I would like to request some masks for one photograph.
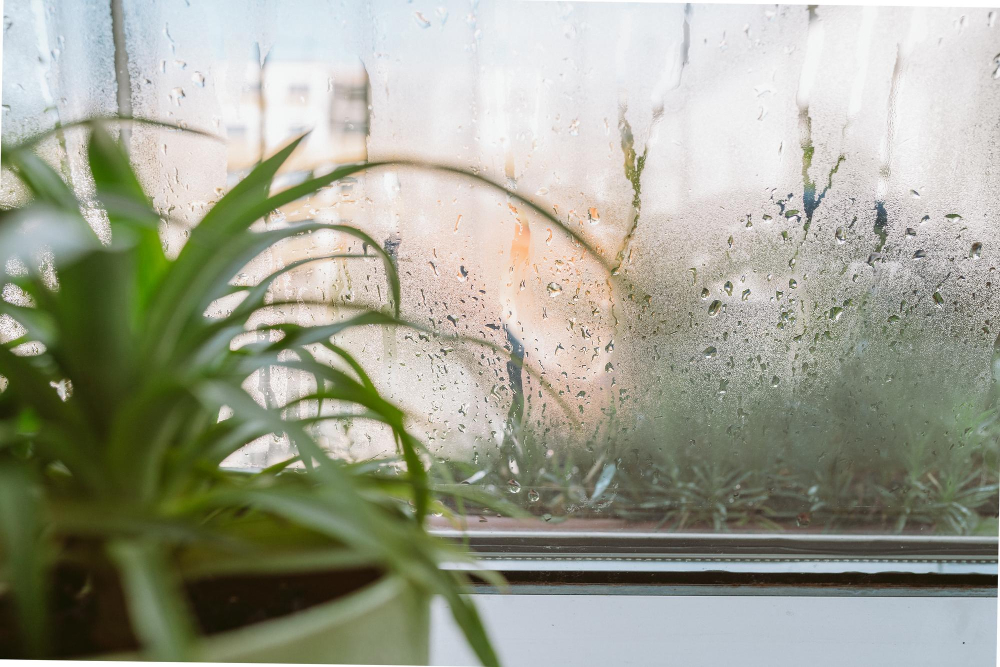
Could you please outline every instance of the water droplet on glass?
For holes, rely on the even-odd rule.
[[[554,298],[560,295],[563,289],[561,285],[555,282],[550,282],[547,286],[547,290],[551,298]]]
[[[179,87],[175,87],[170,91],[169,95],[170,99],[176,106],[180,106],[180,100],[185,97],[185,93],[183,89]]]
[[[727,295],[732,296],[733,290],[733,286],[732,282],[728,281],[724,284],[724,285],[723,289]]]
[[[918,234],[914,228],[908,227],[905,231],[905,235],[909,237],[914,237]]]
[[[915,260],[921,260],[926,258],[926,253],[923,249],[919,249],[914,252],[912,259]]]
[[[771,382],[771,387],[775,388],[779,386],[780,382],[780,378],[776,375],[772,377]]]
[[[950,213],[945,215],[945,218],[951,220],[962,219],[962,215],[955,213]]]
[[[837,242],[843,244],[846,240],[846,233],[843,227],[837,227],[835,233],[835,238]]]
[[[717,349],[713,346],[709,346],[703,351],[703,355],[705,359],[711,359],[715,357],[717,353]]]
[[[569,132],[571,136],[578,136],[580,123],[579,119],[574,119],[570,124],[569,128]]]
[[[598,224],[600,221],[600,216],[598,211],[596,207],[591,207],[588,211],[589,219],[591,224],[594,225]]]
[[[196,71],[191,75],[191,79],[196,85],[200,87],[204,87],[205,83],[205,76],[201,73]]]
[[[797,281],[793,278],[788,280],[789,281],[788,285],[790,289],[796,289],[797,287]]]
[[[919,192],[911,188],[910,192],[911,196],[915,199],[919,199],[921,197],[920,196]]]
[[[835,321],[839,320],[843,312],[843,307],[832,307],[828,313],[828,319]]]
[[[720,300],[714,300],[710,305],[708,309],[708,315],[711,317],[715,317],[720,311],[722,304]]]
[[[704,288],[701,292],[701,297],[704,301],[705,300],[710,296],[710,292],[708,288]]]
[[[976,242],[972,244],[970,251],[970,257],[974,259],[979,259],[981,255],[982,243]]]
[[[422,28],[426,28],[430,27],[431,23],[428,19],[425,18],[421,12],[417,11],[418,12],[414,12],[414,18],[418,26]]]
[[[540,499],[540,495],[535,489],[530,489],[527,496],[529,501],[533,503],[538,501]]]
[[[742,301],[746,301],[748,300],[750,295],[751,295],[751,291],[750,289],[746,289],[742,292],[741,299]]]
[[[463,265],[459,267],[456,277],[459,282],[466,282],[468,275],[468,271]]]
[[[516,480],[512,479],[507,482],[509,492],[513,494],[519,493],[521,489],[521,486]]]
[[[935,291],[932,296],[933,301],[940,307],[944,305],[944,300],[939,291]]]

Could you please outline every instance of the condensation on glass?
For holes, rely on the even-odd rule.
[[[89,1],[66,3],[37,0],[19,0],[3,3],[3,73],[0,129],[5,143],[86,116],[115,113],[115,78],[109,7],[107,3]],[[86,193],[84,142],[81,134],[64,133],[42,144],[41,153],[57,166],[65,178]],[[0,198],[5,205],[17,200],[25,194],[8,174],[4,174],[0,186]]]
[[[414,158],[467,168],[534,200],[591,242],[605,264],[517,201],[470,179],[407,168],[383,168],[348,179],[259,223],[263,228],[306,218],[356,223],[382,242],[399,266],[404,318],[462,341],[399,328],[350,333],[339,342],[357,351],[387,393],[405,407],[432,451],[472,484],[483,484],[548,517],[616,515],[676,528],[806,529],[820,515],[831,526],[971,532],[996,511],[995,350],[1000,314],[997,283],[1000,146],[1000,28],[995,10],[527,2],[243,2],[207,3],[123,1],[132,112],[216,133],[224,143],[158,128],[136,127],[130,140],[133,158],[164,215],[164,240],[175,253],[193,222],[257,161],[307,129],[313,132],[281,177],[281,186],[350,161]],[[3,139],[114,106],[113,46],[107,3],[53,3],[23,0],[5,2]],[[306,303],[385,304],[385,277],[376,264],[330,260],[287,273],[275,290],[277,317],[319,322],[332,312]],[[249,265],[240,279],[249,283],[297,258],[362,247],[349,238],[325,232],[283,246]],[[387,434],[359,423],[327,426],[323,441],[336,452],[357,459],[393,452]],[[274,373],[253,377],[249,390],[274,406],[309,391],[305,379]],[[236,465],[264,465],[289,455],[284,441],[257,442],[231,459]],[[80,148],[68,132],[64,150],[50,149],[71,170]],[[4,198],[16,196],[5,176]]]

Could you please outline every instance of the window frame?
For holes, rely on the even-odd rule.
[[[502,574],[517,594],[700,594],[951,596],[996,597],[998,586],[998,544],[994,537],[821,534],[624,533],[546,530],[533,531],[435,530],[434,534],[466,545],[473,553],[480,568]],[[497,589],[480,581],[475,588],[476,593],[497,593]],[[471,569],[452,563],[453,569]]]

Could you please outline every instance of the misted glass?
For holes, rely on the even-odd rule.
[[[131,129],[131,153],[164,217],[164,242],[176,253],[194,221],[257,161],[305,130],[313,131],[278,187],[347,161],[411,158],[469,169],[532,199],[589,240],[600,259],[518,203],[466,178],[408,168],[380,168],[269,216],[261,228],[308,218],[359,223],[393,255],[402,278],[402,316],[427,330],[387,328],[342,336],[337,343],[356,351],[381,389],[407,409],[443,474],[514,503],[547,521],[515,525],[473,505],[471,525],[657,530],[997,533],[997,389],[1000,133],[1000,33],[996,11],[971,9],[461,1],[415,2],[239,1],[216,3],[123,1],[132,112],[216,133],[224,143],[149,126]],[[92,113],[115,112],[114,48],[107,5],[8,0],[5,4],[3,140]],[[317,323],[330,315],[321,302],[385,304],[385,278],[375,264],[332,260],[288,272],[274,288],[275,314]],[[353,461],[395,454],[389,434],[360,420],[321,431],[326,447]],[[299,258],[338,251],[364,251],[354,239],[325,232],[259,257],[240,277],[248,283]],[[273,371],[256,377],[248,390],[276,406],[309,392],[307,379]],[[229,460],[233,466],[262,466],[288,457],[288,444],[278,436],[252,444]],[[46,148],[69,176],[82,151],[69,131]],[[20,196],[5,176],[3,199]]]

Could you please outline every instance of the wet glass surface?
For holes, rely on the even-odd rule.
[[[164,242],[176,253],[194,222],[259,158],[307,129],[313,133],[282,176],[282,186],[345,162],[405,157],[444,163],[479,173],[537,202],[588,240],[611,269],[523,206],[468,179],[410,169],[381,169],[336,185],[259,223],[262,228],[307,218],[356,223],[381,242],[398,263],[404,318],[457,340],[399,328],[350,333],[336,342],[357,352],[381,389],[406,408],[416,430],[451,474],[548,519],[623,519],[672,530],[809,530],[996,534],[997,501],[996,355],[1000,307],[997,285],[1000,68],[996,11],[981,9],[686,5],[530,2],[239,2],[211,4],[123,2],[132,112],[216,133],[222,142],[146,126],[131,130],[131,154],[164,217]],[[4,3],[3,141],[74,119],[117,110],[111,16],[105,5],[22,1]],[[332,260],[289,271],[275,285],[276,315],[318,323],[331,314],[307,301],[384,304],[386,278],[375,264]],[[362,251],[355,240],[324,232],[258,257],[240,277],[249,284],[289,262],[325,253]],[[388,433],[359,421],[331,424],[321,433],[326,447],[357,461],[394,452]],[[248,390],[276,406],[309,392],[307,379],[275,372],[255,376]],[[287,443],[272,437],[244,449],[230,463],[259,467],[288,457]],[[42,147],[71,179],[82,158],[80,137],[69,132]],[[10,178],[3,177],[4,202],[20,197]]]

